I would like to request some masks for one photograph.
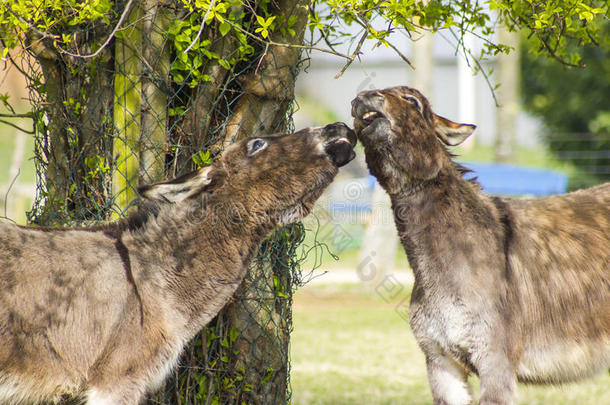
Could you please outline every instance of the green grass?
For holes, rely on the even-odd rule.
[[[559,161],[545,148],[541,147],[528,148],[522,147],[517,147],[514,156],[515,160],[513,164],[555,170],[562,172],[568,172],[574,168],[568,163]],[[462,147],[453,148],[452,151],[457,155],[456,159],[462,161],[485,162],[490,162],[494,161],[494,146],[490,145],[478,145],[470,149],[466,149]]]
[[[293,393],[292,404],[391,404],[395,403],[422,404],[431,403],[431,398],[427,386],[425,375],[420,373],[424,363],[424,359],[415,342],[406,321],[395,313],[392,305],[368,295],[333,291],[320,292],[308,287],[296,293],[294,309],[294,331],[291,337],[292,346],[291,350],[292,358],[291,380]]]
[[[13,152],[15,145],[15,139],[18,133],[18,130],[8,125],[0,124],[1,129],[0,134],[0,188],[7,186],[13,182],[23,184],[35,184],[35,167],[33,159],[34,153],[34,136],[31,134],[25,134],[26,138],[25,152],[21,166],[16,180],[9,173],[13,158]],[[12,218],[9,218],[23,225],[26,221],[26,217],[25,212],[31,209],[32,201],[31,197],[22,197],[17,195],[13,190],[7,195],[0,195],[0,217],[5,216],[5,212]],[[14,124],[23,128],[31,128],[31,120],[21,119],[10,121]],[[13,214],[9,213],[10,210],[5,211],[5,200],[11,208],[12,207]]]
[[[416,405],[431,404],[432,400],[427,383],[424,357],[416,343],[407,322],[394,310],[400,301],[409,297],[409,292],[405,290],[394,302],[388,303],[371,293],[367,293],[357,286],[325,286],[313,285],[297,290],[294,301],[294,331],[291,337],[291,369],[292,404],[297,405],[355,404],[378,405],[399,404]],[[548,387],[519,385],[516,404],[529,405],[566,405],[570,404],[587,405],[610,404],[610,375],[606,372],[591,380],[559,387]],[[477,379],[473,378],[476,393]]]
[[[582,173],[570,162],[560,160],[553,156],[551,152],[545,147],[540,146],[532,148],[517,147],[515,151],[513,164],[524,166],[554,170],[563,173],[568,176],[569,181],[568,186],[568,190],[579,188],[586,187],[600,183],[601,180],[593,176]],[[466,149],[458,147],[451,150],[457,155],[457,161],[486,162],[494,162],[494,147],[490,145],[478,145],[471,149]]]
[[[2,131],[0,131],[0,186],[9,183],[14,179],[9,179],[9,172],[12,161],[13,151],[15,144],[15,140],[18,130],[7,125],[0,124]],[[18,178],[18,181],[23,184],[27,183],[32,184],[35,182],[35,170],[33,158],[34,154],[34,136],[31,134],[26,134],[26,139],[25,154]],[[15,124],[21,127],[26,128],[32,124],[26,120],[13,120]]]

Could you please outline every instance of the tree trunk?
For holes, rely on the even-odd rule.
[[[174,174],[194,169],[196,165],[192,160],[192,156],[207,148],[214,156],[222,151],[222,136],[216,124],[224,121],[219,111],[222,105],[223,92],[234,78],[232,73],[221,66],[218,60],[209,60],[203,67],[202,74],[209,76],[210,81],[199,84],[193,91],[182,124],[177,127],[178,133],[177,145],[181,145],[182,149],[176,156]],[[218,54],[220,60],[230,59],[240,45],[236,39],[229,35],[221,36],[214,28],[205,32],[212,42],[210,51]]]
[[[195,371],[198,367],[206,371],[198,374],[177,372],[164,391],[151,398],[151,403],[191,403],[199,398],[200,403],[243,404],[286,403],[288,386],[288,348],[291,323],[292,276],[290,271],[295,248],[302,235],[301,226],[294,225],[279,230],[263,245],[233,299],[189,346],[182,361]],[[191,156],[204,148],[216,153],[235,141],[244,138],[270,134],[287,130],[287,110],[294,98],[294,86],[300,58],[300,49],[271,46],[261,50],[259,61],[252,64],[246,74],[236,77],[241,87],[239,98],[226,100],[223,92],[236,78],[212,60],[203,70],[213,79],[200,85],[194,90],[176,143],[184,150],[178,160],[178,169],[191,165]],[[280,1],[271,13],[287,21],[293,14],[298,20],[292,27],[296,34],[283,36],[278,28],[269,38],[277,43],[302,44],[307,19],[306,0],[295,1]],[[217,40],[212,42],[213,50],[220,55],[230,55],[239,45],[225,38],[215,38],[211,29],[208,38]],[[198,387],[194,390],[183,392],[180,397],[172,397],[172,391],[192,384]],[[229,111],[222,110],[223,106],[229,106]]]
[[[95,71],[112,71],[111,50],[107,49],[89,63],[56,52],[51,45],[31,34],[29,40],[32,52],[40,65],[44,82],[41,105],[48,123],[43,131],[39,131],[36,143],[38,182],[41,186],[36,197],[35,208],[29,215],[29,220],[41,225],[64,224],[93,220],[105,219],[108,212],[109,182],[104,172],[111,157],[106,152],[109,138],[105,136],[111,123],[108,117],[112,107],[112,76],[105,74],[91,74]],[[100,28],[91,32],[88,38],[77,39],[74,44],[80,52],[88,53],[104,39],[104,30]],[[66,68],[67,64],[73,69]]]
[[[510,32],[503,23],[498,30],[498,42],[505,44],[514,48],[509,54],[499,54],[497,58],[497,80],[500,85],[497,91],[499,106],[497,110],[496,138],[495,147],[495,161],[503,163],[509,163],[514,161],[515,145],[517,118],[519,111],[519,48],[519,34],[516,32]]]
[[[282,131],[286,129],[285,120],[287,109],[294,97],[294,85],[296,78],[301,51],[297,48],[269,46],[264,51],[259,64],[254,71],[238,78],[245,93],[238,101],[233,113],[225,129],[225,142],[230,142],[248,137],[254,137]],[[309,2],[302,0],[282,0],[277,2],[276,8],[273,15],[278,15],[278,19],[284,17],[286,22],[292,16],[296,16],[296,22],[293,28],[295,35],[284,34],[277,28],[271,35],[271,40],[278,43],[301,45],[303,40],[307,19],[307,6]]]
[[[254,404],[285,403],[287,399],[289,343],[291,325],[292,285],[290,259],[294,254],[291,250],[301,237],[301,228],[295,225],[284,229],[278,229],[269,241],[261,246],[258,257],[269,257],[269,261],[255,262],[235,296],[240,298],[232,303],[224,310],[232,325],[239,333],[234,345],[237,352],[232,367],[236,370],[243,370],[244,387],[249,386],[249,390],[237,393],[231,402]],[[224,142],[287,131],[286,113],[294,97],[294,87],[301,53],[299,49],[270,46],[264,53],[258,69],[239,79],[246,94],[240,98],[225,131]],[[281,14],[286,22],[292,16],[298,17],[294,28],[296,36],[284,35],[278,29],[271,35],[272,40],[279,43],[302,44],[307,19],[307,0],[294,1],[284,0],[278,2],[276,14]]]
[[[288,112],[294,97],[294,85],[300,59],[300,48],[265,46],[250,38],[256,56],[227,70],[212,57],[200,70],[211,79],[192,88],[168,80],[169,60],[163,32],[167,30],[166,4],[145,1],[135,3],[127,19],[108,47],[95,59],[72,58],[38,44],[37,52],[47,87],[39,93],[45,97],[43,106],[48,118],[48,127],[39,143],[49,192],[40,196],[36,204],[41,210],[34,215],[39,223],[68,223],[85,219],[107,220],[112,207],[117,218],[133,203],[137,184],[154,180],[162,173],[169,177],[183,173],[194,166],[192,156],[205,149],[218,153],[231,142],[249,136],[267,135],[289,130]],[[155,403],[281,403],[286,401],[288,376],[288,347],[291,324],[292,275],[294,250],[302,237],[302,226],[294,225],[278,230],[265,242],[233,300],[188,348],[181,364],[190,366],[189,370],[177,369],[173,380],[151,400]],[[295,23],[282,33],[278,26],[269,38],[274,42],[301,45],[307,20],[307,1],[282,0],[268,5],[268,11],[280,21]],[[217,22],[211,21],[198,40],[211,39],[210,50],[219,55],[220,60],[229,60],[242,44],[230,35],[220,36]],[[88,54],[93,53],[110,32],[106,26],[98,37],[86,32],[73,53]],[[166,110],[174,105],[186,108],[186,113],[170,116]],[[244,6],[246,18],[255,18]],[[114,15],[117,20],[121,12],[119,4]]]
[[[41,212],[34,213],[34,222],[43,225],[66,222],[70,219],[66,215],[66,208],[69,191],[70,166],[67,157],[70,156],[66,131],[68,125],[64,118],[63,76],[58,55],[41,42],[36,46],[32,47],[41,67],[46,89],[45,94],[46,101],[44,111],[47,115],[48,121],[46,132],[41,135],[46,138],[36,144],[43,150],[37,151],[37,155],[42,157],[47,166],[39,171],[45,171],[45,178],[39,180],[47,188],[44,192],[47,198],[46,204],[42,207]],[[39,42],[37,38],[32,43]]]

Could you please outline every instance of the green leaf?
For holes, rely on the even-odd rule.
[[[224,36],[230,31],[231,27],[231,25],[225,21],[219,26],[219,31],[222,36]]]
[[[589,11],[583,11],[579,13],[579,17],[583,20],[590,21],[593,19],[594,15]]]
[[[255,33],[259,33],[260,32],[262,37],[265,38],[267,38],[268,34],[268,30],[264,28],[257,28],[255,31]]]
[[[170,116],[179,116],[183,115],[186,110],[186,107],[184,106],[178,106],[180,107],[170,108],[169,107],[168,112]]]
[[[237,327],[233,326],[230,331],[229,334],[229,339],[231,343],[235,342],[235,341],[239,335],[239,331]]]

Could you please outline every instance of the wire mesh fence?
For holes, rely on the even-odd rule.
[[[547,135],[547,140],[549,148],[561,162],[569,163],[574,169],[569,176],[569,189],[578,189],[588,187],[597,184],[610,181],[610,133],[556,133],[554,132]]]
[[[255,35],[257,17],[269,13],[280,16],[289,31],[278,29],[268,38],[282,43],[301,42],[306,18],[305,2],[241,2],[135,1],[116,2],[103,18],[74,26],[57,24],[56,35],[71,39],[61,42],[33,30],[22,45],[29,57],[13,61],[27,76],[36,127],[35,158],[37,177],[36,198],[27,219],[38,226],[87,224],[124,217],[138,202],[137,186],[175,177],[211,163],[227,145],[239,138],[291,131],[294,81],[300,65],[300,50],[270,46]],[[147,398],[149,404],[255,404],[284,403],[289,400],[289,362],[288,345],[292,321],[291,312],[292,294],[299,281],[299,264],[294,251],[304,236],[301,224],[280,228],[262,245],[237,293],[219,315],[189,344],[179,364],[162,388]],[[48,9],[49,16],[59,11]],[[110,36],[113,27],[120,28]]]

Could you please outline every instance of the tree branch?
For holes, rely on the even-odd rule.
[[[365,29],[365,33],[367,34],[372,31],[370,29],[372,28],[368,20],[364,17],[355,17],[355,21],[361,26]],[[385,42],[398,54],[396,55],[400,56],[412,69],[416,69],[415,68],[408,58],[401,52],[398,49],[398,48],[388,41]],[[407,30],[407,32],[410,37],[410,34]],[[419,27],[422,28],[423,30],[423,27]]]
[[[358,43],[355,50],[349,58],[348,62],[344,65],[340,72],[335,75],[334,78],[337,79],[343,75],[343,74],[346,70],[352,63],[355,58],[360,55],[360,49],[362,48],[364,41],[368,35],[368,31],[365,30]]]
[[[265,45],[282,47],[289,48],[310,50],[314,50],[330,54],[350,60],[351,56],[336,51],[318,47],[317,46],[303,45],[285,43],[281,43],[270,40],[266,40],[249,32],[238,25],[228,20],[224,20],[227,22],[233,27],[248,36],[258,41]]]
[[[86,55],[74,54],[62,49],[58,49],[62,53],[74,57],[82,58],[86,59],[89,58],[93,58],[100,54],[108,45],[114,37],[120,28],[128,14],[133,4],[133,0],[129,0],[125,7],[125,8],[118,22],[113,30],[107,39],[97,51],[91,54]]]
[[[18,130],[28,134],[34,134],[35,132],[35,126],[36,118],[33,113],[17,114],[1,114],[0,112],[0,117],[13,118],[29,118],[33,120],[33,124],[32,122],[33,127],[31,131],[22,128],[17,125],[5,120],[1,119],[0,118],[0,123],[6,124],[13,127]]]
[[[199,39],[203,31],[205,24],[205,23],[212,8],[214,7],[216,0],[212,0],[204,16],[198,32],[195,38],[191,43],[184,51],[184,53],[188,53],[190,50]]]
[[[461,48],[463,52],[463,56],[470,67],[470,63],[468,61],[468,55],[473,60],[482,74],[491,93],[496,107],[499,107],[499,103],[497,98],[494,87],[491,82],[489,75],[485,70],[483,66],[480,62],[464,44],[463,39],[463,33],[460,37],[455,33],[453,29],[449,28],[449,31],[458,42],[456,46],[456,53]]]

